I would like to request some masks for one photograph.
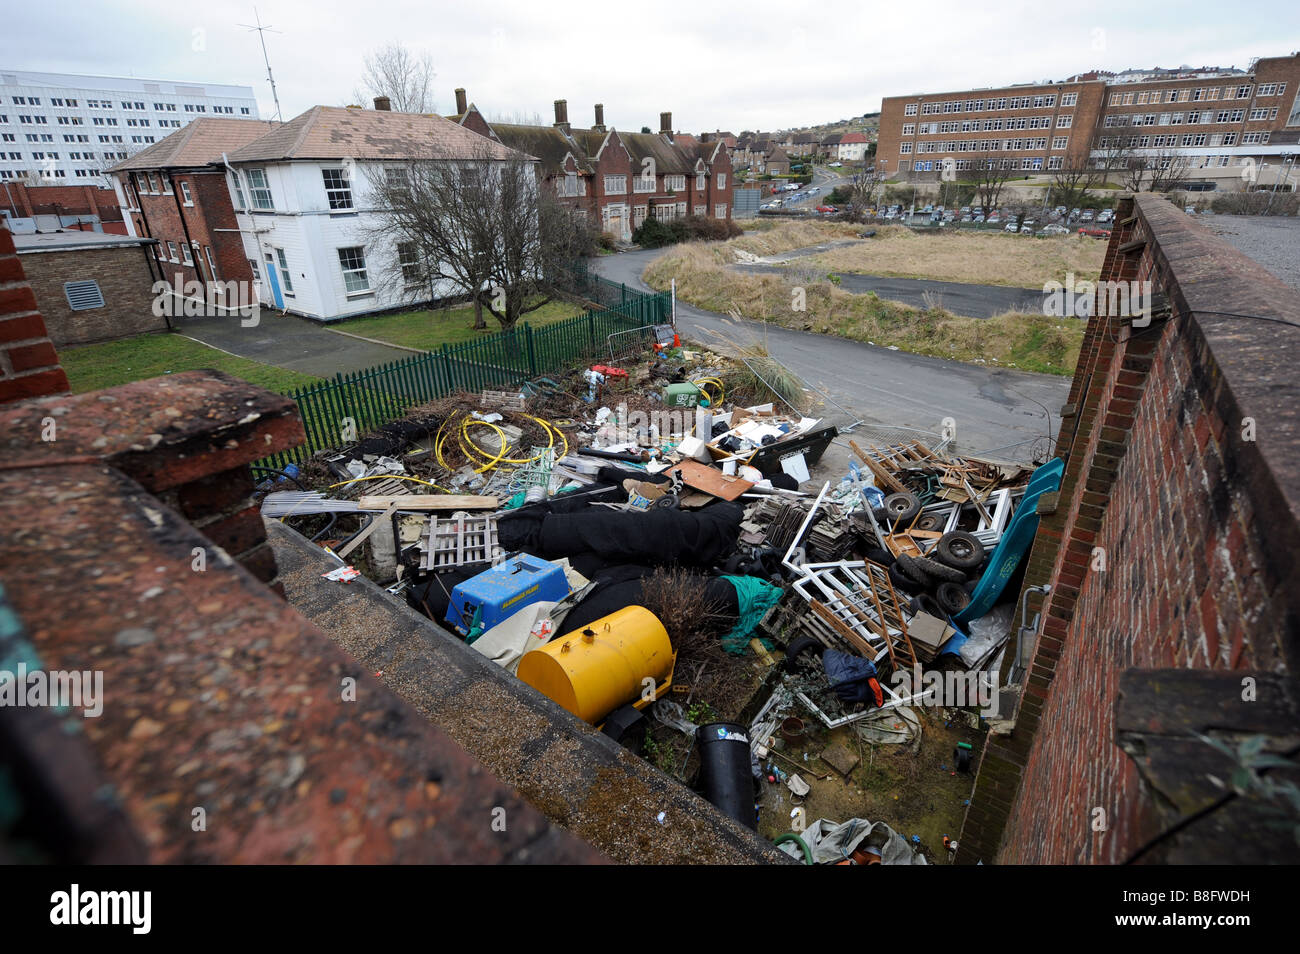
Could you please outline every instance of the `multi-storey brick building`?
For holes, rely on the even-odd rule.
[[[252,281],[255,273],[246,256],[222,158],[275,129],[271,122],[255,120],[201,118],[111,169],[121,206],[125,211],[129,234],[156,239],[154,250],[161,274],[180,291],[186,283],[196,281],[203,284]]]
[[[464,89],[457,89],[457,114],[450,118],[473,131],[540,160],[540,172],[565,204],[586,214],[590,225],[625,242],[649,216],[664,221],[695,215],[730,220],[734,209],[734,189],[731,160],[724,140],[714,137],[702,140],[672,131],[672,113],[660,113],[660,133],[627,133],[605,126],[603,104],[596,105],[591,129],[572,128],[568,120],[566,100],[555,101],[555,122],[551,126],[489,122],[467,101]]]
[[[1093,72],[1058,82],[946,93],[889,97],[883,99],[876,167],[892,177],[939,178],[947,159],[959,173],[977,159],[991,158],[1018,172],[1046,172],[1080,162],[1096,161],[1119,149],[1149,157],[1182,156],[1188,167],[1182,179],[1224,189],[1287,180],[1300,135],[1300,54],[1259,59],[1247,71],[1220,68],[1132,71],[1116,75]]]

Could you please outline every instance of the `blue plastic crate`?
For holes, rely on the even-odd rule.
[[[569,586],[563,568],[557,564],[527,555],[509,559],[456,586],[453,590],[445,621],[459,634],[471,641],[530,604],[540,601],[560,601],[569,594]]]

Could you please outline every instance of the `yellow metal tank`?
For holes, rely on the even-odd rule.
[[[517,669],[517,677],[589,724],[596,725],[621,706],[632,703],[639,709],[670,687],[675,655],[665,628],[653,613],[641,606],[628,606],[523,655]],[[654,681],[654,697],[643,696],[646,678]]]

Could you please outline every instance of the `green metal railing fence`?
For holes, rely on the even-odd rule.
[[[584,297],[607,306],[537,329],[525,322],[515,329],[351,373],[337,373],[333,379],[288,393],[298,405],[306,436],[305,444],[262,460],[258,466],[277,468],[300,462],[319,451],[346,443],[349,435],[360,436],[402,416],[412,408],[455,392],[507,388],[536,377],[555,374],[580,362],[609,358],[609,335],[621,332],[616,339],[616,351],[628,351],[654,339],[653,326],[670,321],[670,292],[648,294],[588,273],[579,273],[579,288]]]

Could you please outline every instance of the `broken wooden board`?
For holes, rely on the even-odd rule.
[[[848,778],[853,770],[860,764],[861,758],[859,754],[851,751],[841,743],[837,742],[820,753],[820,759],[841,775]]]
[[[362,496],[357,503],[360,510],[385,510],[394,505],[404,511],[421,511],[495,509],[499,506],[499,499],[494,496],[461,495],[451,494],[425,495],[410,494],[397,496],[381,495]]]
[[[715,468],[692,460],[686,460],[669,471],[680,473],[683,481],[687,486],[727,501],[733,501],[754,487],[753,482],[734,476],[724,474]]]

